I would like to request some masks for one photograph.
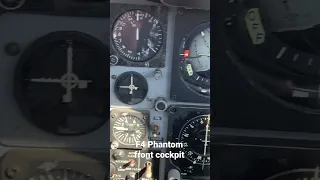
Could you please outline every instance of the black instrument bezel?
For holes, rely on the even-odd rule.
[[[122,4],[117,4],[113,3],[111,4],[110,5],[110,38],[110,55],[114,55],[118,57],[118,63],[114,65],[118,66],[141,67],[160,68],[164,68],[165,66],[166,43],[167,29],[167,16],[168,12],[167,7],[161,6],[148,6],[144,5]],[[112,37],[112,31],[114,24],[118,18],[120,16],[124,13],[132,10],[139,10],[147,12],[157,19],[159,21],[162,28],[163,38],[162,46],[155,56],[150,59],[146,61],[141,62],[137,62],[131,61],[123,57],[118,52],[113,42]]]

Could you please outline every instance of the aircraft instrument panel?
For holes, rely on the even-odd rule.
[[[175,179],[210,179],[210,127],[210,11],[197,9],[186,9],[154,3],[122,3],[115,0],[110,6],[110,68],[110,163],[110,176],[111,180],[124,179],[155,180],[164,179],[168,180]]]

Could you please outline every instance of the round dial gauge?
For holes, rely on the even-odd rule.
[[[210,71],[210,28],[207,28],[203,30],[198,34],[194,37],[191,43],[189,48],[190,50],[189,58],[190,60],[191,58],[190,63],[192,66],[194,71],[198,73],[209,71]]]
[[[183,42],[183,46],[181,52],[182,59],[181,64],[181,71],[183,76],[186,81],[195,84],[208,87],[210,86],[210,23],[201,24],[194,29]]]
[[[79,173],[81,172],[74,171],[70,169],[56,169],[48,172],[42,173],[39,175],[34,176],[29,178],[30,179],[38,180],[49,179],[55,179],[72,180],[80,180],[78,179],[85,180],[94,180],[96,179],[87,174]]]
[[[93,131],[102,126],[106,121],[107,109],[109,105],[108,99],[106,82],[108,77],[107,70],[108,65],[106,61],[109,57],[103,44],[94,38],[83,33],[77,32],[62,31],[51,33],[35,41],[24,53],[21,57],[16,67],[14,87],[16,99],[22,111],[31,122],[43,130],[60,135],[74,135],[88,133]]]
[[[140,74],[136,72],[130,71],[132,72],[126,72],[120,75],[117,79],[114,86],[114,90],[117,97],[120,101],[126,104],[132,105],[137,104],[143,101],[145,98],[147,94],[148,90],[148,85],[146,79]]]
[[[115,48],[122,57],[128,60],[136,62],[141,62],[146,61],[150,59],[156,55],[159,51],[162,45],[163,41],[163,31],[160,22],[154,17],[150,14],[146,12],[139,10],[132,10],[124,13],[117,18],[112,29],[112,37],[113,43]]]
[[[116,140],[125,145],[134,145],[138,141],[142,141],[146,135],[147,129],[145,122],[145,121],[135,116],[131,115],[127,115],[121,117],[116,120],[112,128],[113,132],[113,136],[114,136]]]
[[[186,158],[195,164],[205,165],[209,165],[210,163],[210,123],[210,116],[205,115],[199,116],[198,116],[190,120],[184,125],[180,131],[179,136],[178,138],[180,142],[184,144],[184,146],[181,151],[185,152],[185,154]]]

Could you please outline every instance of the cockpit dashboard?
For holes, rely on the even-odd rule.
[[[0,95],[0,117],[0,132],[1,180],[15,179],[20,180],[64,179],[103,180],[109,179],[116,180],[132,179],[137,180],[210,179],[210,14],[209,1],[190,2],[174,1],[156,1],[136,0],[132,1],[72,0],[61,1],[55,0],[0,0],[0,43],[3,48],[0,54],[0,80],[1,84]]]
[[[111,146],[110,161],[113,168],[110,175],[111,179],[125,178],[156,179],[210,179],[209,173],[210,161],[210,129],[206,128],[210,121],[210,11],[196,7],[187,9],[172,2],[154,3],[146,2],[136,3],[121,1],[113,1],[110,5],[111,9],[110,36],[110,50],[113,61],[110,61],[110,100],[111,104],[110,117],[110,138]],[[144,155],[155,154],[151,157],[135,158],[135,152],[140,152]],[[159,147],[160,144],[181,144],[181,147]],[[152,146],[142,147],[136,143],[153,142]],[[180,158],[164,157],[169,153],[176,154]],[[128,167],[137,167],[137,169],[129,168],[121,169],[121,165],[128,163]],[[185,154],[182,159],[179,154]],[[118,159],[121,153],[123,158]]]

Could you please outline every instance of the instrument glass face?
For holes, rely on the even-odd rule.
[[[126,104],[131,105],[137,104],[143,101],[147,95],[148,89],[148,85],[146,79],[140,74],[136,72],[130,71],[122,74],[118,77],[115,83],[114,87],[114,91],[117,97],[121,102]]]
[[[130,10],[120,15],[117,20],[116,20],[112,29],[112,38],[114,47],[123,58],[135,62],[143,62],[149,60],[155,56],[159,52],[163,42],[163,30],[159,20],[157,20],[154,16],[147,12],[139,10]]]
[[[183,152],[185,152],[186,158],[194,164],[205,165],[210,165],[210,116],[206,116],[204,115],[202,116],[198,116],[190,120],[184,125],[180,131],[179,137],[179,141],[180,143],[184,143],[185,145],[182,149]]]
[[[106,121],[106,115],[109,102],[107,102],[107,86],[105,82],[107,81],[107,63],[106,59],[109,57],[103,44],[93,37],[79,32],[59,31],[47,35],[36,40],[25,52],[21,57],[17,65],[15,75],[15,93],[16,99],[24,115],[34,124],[41,129],[53,133],[61,135],[75,135],[89,133],[101,127]]]
[[[194,38],[191,43],[189,48],[190,50],[190,55],[189,53],[190,59],[190,63],[192,66],[194,71],[199,74],[203,77],[206,78],[210,78],[210,28],[206,28],[206,29],[200,31]]]
[[[147,133],[147,129],[146,126],[145,121],[135,116],[131,115],[127,115],[121,117],[116,120],[112,128],[113,132],[113,135],[116,139],[118,141],[122,144],[127,145],[135,145],[135,143],[143,140]]]

